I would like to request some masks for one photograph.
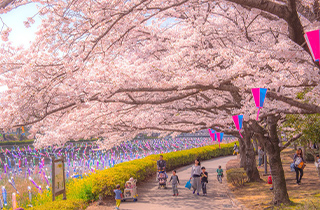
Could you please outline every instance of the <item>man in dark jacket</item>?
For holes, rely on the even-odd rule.
[[[160,157],[158,161],[157,162],[157,166],[158,170],[165,171],[166,169],[166,162],[167,161],[163,160],[163,155],[160,155]]]

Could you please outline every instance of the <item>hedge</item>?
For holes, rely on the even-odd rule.
[[[20,140],[10,141],[2,141],[0,142],[0,146],[13,145],[20,145],[29,144],[33,144],[34,142],[34,140],[32,139],[30,140],[26,140],[18,141]]]
[[[243,186],[247,178],[246,171],[245,172],[244,168],[233,168],[226,171],[227,177],[227,181],[231,183],[232,183],[232,185],[236,187],[240,187]]]
[[[77,205],[80,203],[82,204],[91,201],[98,200],[99,195],[109,196],[113,196],[113,190],[117,184],[121,185],[123,191],[124,184],[130,177],[134,177],[138,182],[142,182],[156,173],[156,162],[159,158],[159,155],[151,155],[144,158],[118,164],[111,168],[101,170],[87,176],[82,179],[78,179],[70,180],[67,184],[67,200],[63,201],[61,199],[62,196],[59,196],[58,201],[52,202],[51,193],[44,193],[38,196],[33,203],[34,209],[44,209],[48,210],[53,209],[57,209],[57,203],[65,209],[83,209],[86,205]],[[207,160],[216,157],[230,155],[233,153],[233,143],[221,144],[221,149],[218,148],[218,145],[213,145],[174,152],[164,154],[164,158],[167,162],[167,170],[171,170],[176,168],[194,163],[194,159]]]

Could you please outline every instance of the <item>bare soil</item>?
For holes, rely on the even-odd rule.
[[[281,154],[281,156],[285,173],[286,181],[289,197],[292,202],[292,206],[286,207],[276,207],[281,209],[284,208],[289,208],[296,209],[300,206],[305,205],[305,203],[310,201],[315,205],[319,205],[312,202],[319,200],[320,194],[320,179],[317,173],[316,168],[313,162],[309,162],[304,170],[304,174],[300,185],[296,185],[295,172],[290,172],[290,166],[294,152],[292,149],[285,149]],[[255,183],[246,183],[244,187],[239,188],[235,188],[230,184],[228,185],[234,196],[238,200],[245,206],[249,209],[271,209],[275,208],[272,204],[273,191],[270,189],[271,185],[267,184],[267,180],[268,176],[264,176],[264,167],[262,167],[257,170],[259,170],[262,181]],[[267,170],[270,170],[269,165]]]

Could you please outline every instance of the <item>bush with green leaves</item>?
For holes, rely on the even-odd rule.
[[[232,183],[232,185],[236,187],[240,187],[243,186],[247,178],[246,172],[245,172],[244,168],[233,168],[226,171],[227,175],[227,181],[231,183]]]

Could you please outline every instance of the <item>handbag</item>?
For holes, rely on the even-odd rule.
[[[302,161],[296,166],[299,168],[303,168],[304,163]]]
[[[192,185],[191,184],[190,180],[186,183],[185,188],[188,188],[190,190]]]

